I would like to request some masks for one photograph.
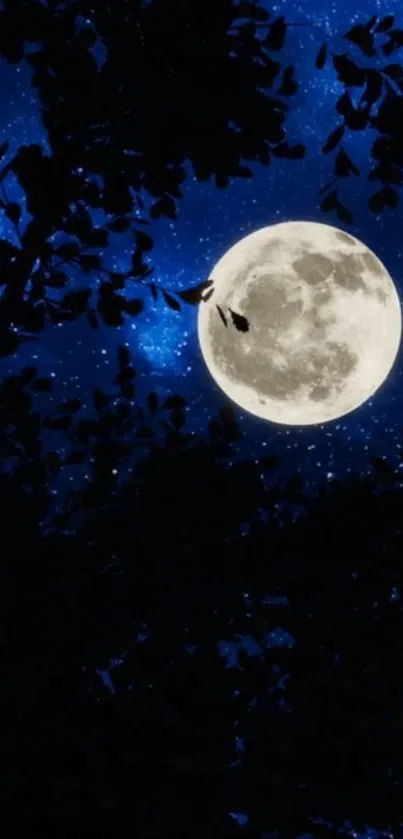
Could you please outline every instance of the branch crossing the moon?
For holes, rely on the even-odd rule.
[[[249,323],[247,319],[243,316],[229,308],[229,310],[233,324],[237,330],[244,333],[249,331]],[[216,307],[222,321],[225,327],[228,327],[228,322],[223,311],[221,307],[217,303]]]

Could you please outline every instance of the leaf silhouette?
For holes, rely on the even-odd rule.
[[[403,67],[398,64],[390,64],[385,67],[383,72],[396,83],[402,93],[403,91]]]
[[[403,30],[397,29],[393,29],[388,32],[389,40],[386,44],[382,45],[382,51],[385,56],[389,56],[400,47],[403,46]]]
[[[122,301],[122,308],[127,314],[137,316],[143,311],[144,307],[143,301],[139,298],[135,298],[129,301],[124,298],[124,301]]]
[[[280,16],[271,24],[270,29],[264,39],[264,43],[267,48],[274,51],[279,51],[284,47],[287,29],[284,17]]]
[[[177,295],[185,302],[192,305],[198,304],[202,299],[202,295],[204,291],[208,288],[213,285],[213,281],[206,281],[198,286],[177,292]]]
[[[154,242],[151,236],[146,233],[142,231],[135,231],[135,237],[136,245],[140,250],[144,252],[148,252],[152,250],[154,246]]]
[[[0,146],[0,162],[6,154],[9,149],[9,143],[8,141],[4,141]]]
[[[216,307],[222,321],[225,327],[229,326],[228,325],[226,318],[223,311],[221,307],[217,304]]]
[[[384,183],[393,183],[398,185],[403,182],[403,174],[397,166],[393,164],[388,164],[385,162],[380,164],[372,169],[368,176],[368,180],[371,182],[378,180],[382,181]]]
[[[347,87],[360,87],[366,82],[366,72],[361,68],[347,56],[344,54],[342,55],[337,55],[333,56],[333,64],[338,75],[338,80],[342,82]]]
[[[316,57],[315,63],[315,67],[319,70],[323,69],[326,63],[327,57],[327,42],[325,41],[321,47]]]
[[[366,102],[368,107],[365,113],[365,119],[368,115],[369,107],[373,105],[379,99],[382,94],[383,88],[383,82],[382,75],[377,70],[367,70],[366,88],[361,97],[359,104],[361,105]],[[366,122],[364,122],[363,127],[366,127]]]
[[[345,123],[348,128],[353,131],[360,131],[367,127],[369,113],[367,108],[362,108],[354,109],[353,107],[352,111],[345,116]]]
[[[387,206],[395,210],[399,202],[399,198],[397,193],[391,186],[386,186],[369,198],[369,203],[368,205],[372,212],[377,213],[382,213]]]
[[[374,41],[374,36],[367,28],[359,23],[351,28],[348,32],[343,35],[343,37],[356,45],[360,48],[364,55],[371,58],[375,56]]]
[[[328,212],[336,208],[337,202],[337,191],[335,188],[322,202],[320,205],[320,209],[324,212]]]
[[[150,210],[150,215],[153,220],[157,220],[164,216],[174,220],[178,219],[177,218],[177,212],[175,203],[173,199],[169,196],[165,195],[153,204]]]
[[[385,16],[375,28],[375,33],[382,33],[386,32],[393,27],[395,20],[394,14]]]
[[[396,28],[398,29],[393,29],[388,33],[389,35],[397,46],[403,46],[403,30]]]
[[[291,66],[289,66],[284,69],[283,74],[282,81],[281,85],[277,91],[277,95],[288,96],[292,96],[298,91],[299,87],[298,83],[294,80],[294,68]]]
[[[322,149],[322,153],[326,154],[330,152],[335,149],[338,144],[343,137],[345,132],[345,125],[343,124],[333,131],[329,136],[325,144]]]
[[[201,299],[202,302],[206,302],[211,298],[215,290],[214,287],[210,289],[204,294],[203,295]]]
[[[341,202],[337,201],[336,204],[336,210],[339,220],[346,224],[351,224],[353,221],[353,215]]]
[[[320,204],[320,209],[325,212],[328,212],[332,210],[336,210],[338,218],[346,224],[351,224],[353,221],[353,216],[351,212],[337,199],[337,191],[335,190]]]
[[[10,202],[5,205],[5,214],[13,223],[18,224],[21,216],[21,207],[16,202]]]
[[[382,51],[385,56],[388,57],[397,49],[397,45],[394,41],[392,37],[386,44],[382,45]]]
[[[402,79],[403,75],[403,67],[398,64],[391,64],[386,66],[383,70],[388,76],[394,80]]]
[[[63,298],[61,302],[63,307],[67,309],[71,309],[76,315],[83,313],[86,309],[92,293],[91,289],[84,289],[76,291],[68,292]]]
[[[249,331],[249,324],[247,319],[243,316],[237,313],[230,309],[231,318],[233,323],[237,330],[244,333]]]
[[[320,209],[324,212],[329,212],[332,210],[336,210],[337,215],[340,221],[346,224],[351,224],[353,221],[353,216],[351,212],[337,199],[337,191],[333,190],[323,201],[320,206]]]
[[[339,99],[336,104],[336,109],[340,114],[344,116],[349,113],[353,110],[353,106],[350,95],[346,90],[343,95]]]
[[[154,284],[156,283],[151,282],[149,285],[149,286],[153,300],[156,301],[157,301],[158,297],[158,287]]]
[[[366,25],[365,23],[365,27],[368,31],[369,30],[373,29],[376,23],[377,23],[378,17],[377,15],[373,15],[368,21]]]
[[[340,149],[337,155],[335,162],[335,172],[337,176],[342,177],[348,177],[352,173],[356,175],[360,174],[359,170],[351,160],[348,156],[343,149]]]
[[[108,286],[111,284],[101,284],[97,306],[97,310],[106,326],[113,327],[124,325],[124,319],[122,313],[128,303],[124,298],[114,293],[113,288]]]
[[[116,271],[108,271],[110,282],[111,280],[111,286],[116,290],[124,288],[125,284],[125,275],[121,274]]]
[[[112,222],[108,222],[106,226],[107,226],[108,230],[114,233],[120,233],[124,232],[128,230],[130,226],[130,222],[128,218],[124,217],[114,219]]]
[[[171,310],[175,311],[181,311],[181,307],[178,301],[170,294],[164,290],[163,289],[163,294],[165,301]]]

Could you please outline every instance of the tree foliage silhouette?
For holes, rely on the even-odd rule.
[[[22,148],[0,173],[1,183],[13,171],[26,194],[28,211],[33,217],[24,234],[18,232],[17,208],[4,201],[3,211],[12,216],[22,250],[4,249],[3,295],[0,301],[0,321],[3,331],[11,324],[29,332],[40,330],[46,321],[61,322],[86,313],[90,327],[97,328],[98,316],[109,326],[122,325],[125,314],[136,315],[141,309],[139,301],[128,301],[123,292],[129,278],[150,290],[154,300],[161,294],[169,307],[179,312],[182,303],[198,304],[207,284],[174,295],[148,279],[152,271],[143,256],[152,250],[153,239],[137,227],[162,217],[176,218],[188,161],[200,182],[214,177],[218,187],[225,188],[232,177],[253,177],[246,161],[259,160],[268,166],[272,156],[302,157],[304,146],[290,147],[285,141],[286,99],[298,90],[290,68],[286,68],[277,90],[267,95],[277,82],[281,66],[269,54],[282,48],[285,33],[274,20],[265,44],[256,39],[256,25],[270,17],[254,3],[219,2],[214,15],[198,0],[191,5],[178,0],[170,7],[158,0],[92,7],[92,3],[78,2],[55,9],[34,0],[13,5],[7,1],[1,14],[0,53],[13,63],[24,59],[33,69],[32,82],[38,93],[43,124],[53,153],[47,158],[37,145]],[[131,270],[122,275],[107,269],[99,252],[107,246],[111,236],[132,230],[134,245]],[[90,276],[103,275],[96,307],[90,305],[90,291],[70,292],[57,302],[48,300],[47,288],[63,289],[67,284],[66,268],[72,264]],[[114,218],[94,229],[88,208],[101,209]],[[99,67],[92,49],[100,38],[107,58]],[[13,351],[19,338],[12,331],[4,343],[3,354]],[[57,247],[51,240],[56,231],[70,238]],[[29,278],[33,287],[27,300],[23,297]]]
[[[346,89],[337,102],[336,109],[344,121],[330,135],[322,151],[326,154],[332,151],[339,145],[345,134],[345,130],[360,131],[371,128],[381,135],[372,142],[371,154],[374,164],[368,175],[368,181],[382,184],[381,188],[370,197],[368,205],[372,212],[378,214],[388,207],[397,208],[399,197],[396,188],[402,181],[401,130],[403,79],[403,67],[396,63],[387,64],[384,60],[403,46],[403,30],[394,27],[395,15],[389,15],[380,20],[375,14],[364,24],[356,24],[344,34],[344,38],[359,49],[363,57],[357,63],[346,54],[332,54],[332,60],[338,79]],[[338,179],[360,174],[359,170],[341,146],[335,162],[336,178],[321,191],[326,192]],[[331,191],[321,203],[321,209],[325,212],[335,210],[339,219],[347,224],[352,223],[354,215],[339,202],[337,188]],[[320,71],[326,65],[327,47],[325,42],[318,55],[316,65]],[[357,107],[354,105],[349,91],[355,88],[364,88]],[[376,57],[382,61],[381,69],[375,69],[372,62]],[[364,61],[371,58],[370,63]]]
[[[302,143],[291,147],[286,141],[287,100],[299,90],[292,66],[282,67],[276,57],[285,46],[288,26],[305,25],[268,14],[256,1],[236,4],[230,0],[220,0],[212,15],[202,0],[177,0],[168,6],[161,0],[122,2],[103,6],[84,0],[54,7],[36,0],[6,1],[0,15],[0,52],[8,61],[29,63],[51,149],[50,158],[36,144],[23,148],[1,168],[0,177],[3,193],[0,208],[14,225],[18,245],[0,242],[3,293],[0,301],[1,355],[13,353],[20,342],[39,332],[47,321],[58,323],[85,315],[91,328],[96,329],[100,320],[110,326],[122,325],[126,316],[136,316],[145,304],[141,298],[128,299],[124,293],[128,279],[148,289],[155,301],[161,294],[169,308],[179,312],[183,303],[199,304],[208,284],[174,293],[151,281],[152,268],[146,258],[154,244],[151,236],[138,228],[162,217],[177,218],[177,205],[190,163],[199,182],[214,178],[218,187],[225,188],[232,177],[253,177],[247,161],[259,161],[266,166],[279,157],[297,160],[306,154]],[[338,198],[338,181],[361,173],[342,146],[346,128],[358,132],[370,126],[381,134],[370,150],[376,163],[368,178],[383,185],[368,201],[373,213],[397,206],[401,176],[400,143],[402,68],[397,63],[385,64],[380,70],[358,64],[345,53],[332,54],[332,62],[345,91],[335,106],[344,122],[332,132],[322,151],[326,154],[340,146],[335,163],[335,178],[320,191],[322,212],[336,211],[338,219],[349,225],[354,217]],[[376,56],[378,45],[386,58],[401,48],[401,32],[390,15],[380,21],[375,15],[365,24],[355,25],[343,36],[349,44],[360,49],[365,60]],[[103,251],[114,236],[132,231],[134,249],[129,272],[113,272],[104,264]],[[21,207],[7,198],[6,180],[13,172],[25,193],[31,219],[23,233],[20,229]],[[89,290],[69,291],[57,301],[48,289],[60,291],[68,286],[68,270],[73,266],[90,277]],[[316,57],[316,69],[322,70],[329,59],[329,46],[325,41]],[[109,221],[95,228],[88,209],[104,209]],[[349,88],[365,87],[357,108],[353,105]],[[97,301],[93,300],[94,277],[102,277]],[[105,59],[100,64],[93,49],[102,44]],[[60,245],[53,240],[56,233],[67,239]],[[8,147],[6,142],[0,151],[4,160]]]
[[[367,824],[394,832],[402,821],[402,675],[396,648],[402,627],[401,515],[402,495],[395,472],[375,456],[373,475],[325,485],[316,498],[306,497],[297,475],[285,486],[276,481],[268,489],[262,479],[262,463],[234,461],[234,446],[242,434],[228,405],[210,422],[204,442],[186,431],[187,403],[178,393],[162,400],[151,391],[143,408],[136,408],[124,385],[134,379],[130,353],[122,346],[119,355],[120,397],[94,388],[92,410],[83,418],[79,399],[68,399],[43,420],[32,408],[30,393],[43,392],[46,382],[33,367],[3,381],[0,392],[3,451],[0,469],[2,554],[0,595],[4,686],[2,691],[3,751],[8,763],[2,790],[3,815],[11,833],[24,837],[39,831],[79,830],[81,836],[133,836],[259,836],[276,830],[279,838],[311,833],[337,837],[348,817],[357,832]],[[84,489],[67,492],[62,512],[52,516],[44,534],[40,528],[51,508],[52,477],[65,468],[79,469],[83,456],[91,473]],[[41,449],[41,426],[63,433],[72,453],[64,458]],[[228,667],[218,645],[236,643],[248,635],[255,643],[253,657],[239,649],[236,666]],[[119,487],[111,470],[131,460],[134,446],[140,452],[132,478]],[[294,522],[286,501],[301,503],[305,514]],[[230,813],[247,813],[249,822],[241,831]],[[274,639],[280,627],[290,640],[284,646]],[[269,456],[266,470],[277,466]],[[251,522],[243,536],[241,522]],[[147,423],[148,434],[136,433]]]

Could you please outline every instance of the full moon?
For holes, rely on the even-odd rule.
[[[321,423],[336,419],[356,409],[372,396],[386,379],[395,361],[401,338],[401,310],[396,288],[386,268],[373,252],[358,239],[330,225],[293,220],[263,228],[241,239],[223,255],[210,274],[212,295],[199,305],[198,334],[202,354],[210,374],[224,393],[241,408],[259,417],[276,423],[301,426]],[[239,331],[233,323],[231,310],[247,319],[249,331]]]

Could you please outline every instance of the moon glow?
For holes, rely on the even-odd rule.
[[[356,238],[332,226],[319,223],[293,221],[262,228],[240,240],[223,255],[210,274],[214,291],[208,301],[199,303],[198,336],[202,354],[210,374],[225,394],[241,408],[261,418],[281,424],[308,425],[330,421],[351,412],[371,397],[386,379],[395,361],[401,338],[401,310],[396,288],[386,268],[371,250]],[[249,332],[238,332],[231,320],[229,308],[246,317],[249,323]],[[229,321],[227,328],[218,314],[218,304]]]

